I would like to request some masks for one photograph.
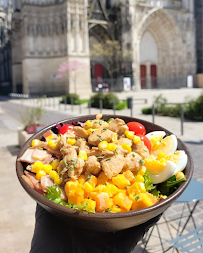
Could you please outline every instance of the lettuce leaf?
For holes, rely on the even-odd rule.
[[[153,185],[153,183],[150,176],[149,172],[146,171],[143,177],[144,177],[144,182],[146,190],[146,191],[151,192],[155,189],[156,189],[156,185]]]
[[[185,177],[178,180],[176,180],[176,176],[174,175],[171,177],[166,181],[158,185],[158,189],[161,193],[161,194],[169,196],[171,194],[179,187],[180,183],[186,181]]]

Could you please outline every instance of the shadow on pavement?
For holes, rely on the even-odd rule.
[[[12,156],[17,156],[17,155],[20,150],[20,146],[18,145],[9,145],[11,146],[7,146],[8,151],[10,152]]]

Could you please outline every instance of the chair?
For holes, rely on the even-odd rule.
[[[181,252],[185,252],[190,253],[190,252],[195,253],[202,253],[203,251],[203,226],[200,227],[195,229],[184,235],[178,237],[169,241],[169,243],[173,244],[172,248],[173,247],[175,248]]]
[[[163,212],[162,221],[158,222],[145,237],[143,240],[143,252],[145,252],[148,246],[149,241],[152,236],[154,236],[154,239],[158,237],[160,243],[159,246],[161,252],[167,252],[171,247],[169,246],[169,242],[170,238],[176,240],[173,238],[176,238],[180,236],[184,233],[186,227],[190,220],[196,230],[196,225],[193,216],[192,216],[198,204],[203,198],[203,184],[200,182],[194,179],[192,179],[190,183],[186,189],[183,193],[175,202],[176,203],[182,203],[184,204],[180,216],[177,218],[172,219],[168,220]],[[163,228],[161,232],[160,227],[163,227],[164,225],[164,229],[167,233],[167,238],[163,236]],[[156,248],[156,245],[152,245],[154,246],[149,247],[149,251],[151,247],[151,253],[154,249],[157,253],[158,248]],[[189,213],[189,215],[184,216],[184,211],[186,211],[186,207],[188,209]],[[190,202],[195,202],[194,206],[191,208],[189,203],[192,203]],[[176,223],[174,227],[174,221],[177,221],[178,220]],[[184,221],[184,225],[180,222]],[[186,218],[186,221],[183,220]],[[155,235],[156,233],[157,231],[157,235]],[[203,249],[202,252],[203,253]]]

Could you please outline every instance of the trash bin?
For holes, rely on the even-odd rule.
[[[133,98],[134,97],[128,97],[127,99],[127,103],[128,109],[131,109],[132,108]]]

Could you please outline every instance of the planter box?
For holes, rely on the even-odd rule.
[[[32,137],[33,134],[29,134],[25,131],[23,131],[20,127],[18,130],[18,142],[21,148],[25,142],[31,137]]]

